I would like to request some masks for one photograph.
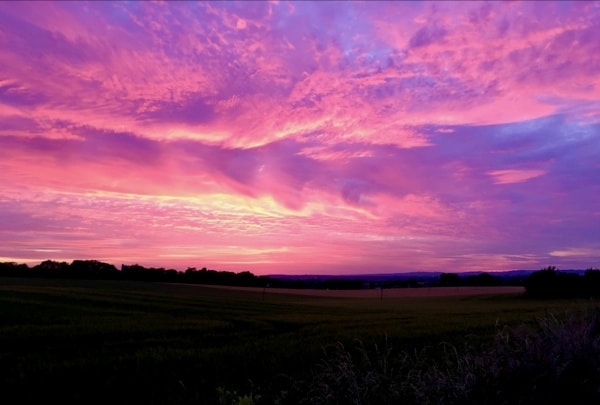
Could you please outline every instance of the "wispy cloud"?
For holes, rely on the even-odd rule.
[[[94,257],[107,260],[178,266],[207,265],[260,272],[310,272],[535,268],[554,260],[573,268],[597,265],[595,251],[588,248],[597,238],[600,221],[595,195],[600,195],[600,58],[600,5],[595,2],[395,2],[338,4],[326,2],[131,2],[127,3],[0,2],[0,170],[0,256],[29,259]]]
[[[544,175],[546,172],[543,170],[527,170],[509,169],[504,170],[496,170],[487,173],[493,177],[496,184],[503,184],[518,183],[522,182]]]

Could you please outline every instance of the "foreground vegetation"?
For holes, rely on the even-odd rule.
[[[460,349],[453,345],[441,343],[436,353],[431,354],[431,348],[415,352],[395,352],[391,346],[367,348],[359,340],[348,349],[342,343],[332,347],[310,385],[309,402],[315,404],[341,403],[356,404],[395,404],[400,403],[423,404],[597,404],[600,400],[600,311],[595,309],[561,318],[551,314],[539,318],[537,324],[510,328],[504,327],[498,331],[492,345],[486,349],[468,347]]]
[[[598,325],[596,311],[586,319],[566,315],[588,309],[589,300],[529,300],[515,294],[441,297],[349,298],[264,293],[263,289],[239,291],[190,285],[97,280],[65,280],[0,278],[0,384],[4,397],[20,403],[60,401],[66,403],[278,403],[397,403],[400,397],[403,403],[435,403],[492,402],[486,392],[503,402],[514,403],[516,392],[525,402],[543,398],[540,393],[555,393],[546,399],[555,399],[570,386],[581,396],[581,402],[598,395],[591,387],[598,386]],[[531,392],[520,386],[510,391],[517,383],[535,387]]]

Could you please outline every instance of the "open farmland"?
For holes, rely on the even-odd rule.
[[[266,404],[270,394],[286,392],[290,404],[297,400],[323,356],[323,349],[339,342],[350,345],[358,339],[367,347],[384,344],[403,350],[415,350],[445,342],[458,346],[486,344],[501,326],[531,322],[540,315],[587,307],[588,301],[526,301],[517,290],[445,289],[384,290],[382,301],[379,291],[368,290],[357,292],[322,291],[307,295],[310,291],[219,288],[189,285],[132,282],[23,279],[2,278],[0,286],[0,377],[2,392],[20,402],[58,399],[63,402],[190,403],[213,403],[218,400],[218,392],[260,393]]]
[[[335,290],[317,289],[300,289],[268,288],[268,289],[249,287],[223,286],[202,286],[205,287],[234,290],[239,291],[258,292],[268,294],[300,295],[305,296],[339,298],[355,298],[374,299],[412,297],[437,297],[460,296],[485,295],[510,294],[524,293],[524,287],[516,286],[494,286],[490,287],[484,286],[470,287],[472,286],[448,287],[401,288],[384,289],[383,293],[380,289]]]

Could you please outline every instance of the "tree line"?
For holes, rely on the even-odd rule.
[[[451,287],[468,286],[498,286],[509,285],[513,286],[518,285],[523,285],[525,278],[521,276],[517,276],[505,277],[493,275],[489,273],[484,272],[476,275],[466,275],[466,276],[454,273],[441,273],[439,279],[439,286]]]
[[[257,276],[248,271],[237,272],[210,270],[206,268],[198,269],[192,267],[182,271],[171,269],[147,267],[138,264],[128,265],[123,264],[120,269],[111,264],[95,260],[75,260],[70,263],[50,260],[46,260],[30,268],[27,264],[19,264],[12,262],[0,263],[0,276],[21,277],[85,279],[123,280],[236,286],[305,289],[325,289],[338,290],[388,288],[414,288],[430,286],[489,286],[522,284],[522,280],[508,279],[487,273],[471,276],[462,277],[453,273],[442,273],[438,279],[434,278],[419,279],[415,278],[374,281],[348,277],[323,277],[305,278]]]
[[[263,286],[270,281],[267,276],[257,276],[247,271],[237,273],[226,271],[190,268],[182,272],[172,269],[145,267],[139,264],[127,265],[123,264],[120,269],[111,264],[95,260],[75,260],[71,263],[47,260],[30,268],[27,264],[19,264],[12,262],[0,263],[0,276],[48,278],[58,278],[104,280],[125,280],[163,282],[192,283],[213,284],[233,286]]]
[[[111,264],[95,260],[75,260],[70,263],[47,260],[33,267],[12,262],[0,262],[0,277],[22,277],[109,280],[123,280],[234,286],[310,289],[326,289],[339,290],[381,288],[413,288],[435,286],[483,286],[524,285],[528,297],[541,298],[600,297],[600,270],[590,268],[582,275],[571,272],[561,272],[551,266],[532,273],[528,276],[514,277],[503,277],[486,273],[465,276],[454,273],[441,273],[438,279],[433,278],[421,280],[413,278],[405,280],[391,280],[375,282],[356,278],[283,278],[264,276],[257,276],[248,271],[238,272],[210,270],[206,268],[198,269],[191,267],[183,271],[161,268],[145,267],[138,264],[128,265],[123,264],[120,269]]]
[[[364,287],[362,280],[350,279],[313,279],[301,280],[263,276],[257,276],[248,271],[236,272],[211,270],[206,268],[198,269],[191,267],[183,271],[162,268],[146,267],[138,264],[128,265],[123,264],[120,269],[111,264],[95,260],[75,260],[70,263],[50,260],[46,260],[30,268],[27,264],[20,264],[12,262],[0,262],[0,277],[61,278],[68,279],[111,280],[124,280],[158,282],[257,287],[298,288],[336,289],[355,289]]]
[[[562,272],[552,265],[531,274],[525,282],[526,295],[533,298],[596,298],[600,297],[600,270],[592,268],[588,269],[581,275],[571,272]]]

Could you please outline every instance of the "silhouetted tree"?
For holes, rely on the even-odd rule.
[[[583,283],[585,294],[589,297],[600,297],[600,270],[591,268],[586,270],[583,277]]]
[[[14,262],[2,262],[0,265],[0,276],[19,277],[24,277],[29,276],[29,267],[25,264],[18,264]]]
[[[527,278],[525,283],[526,295],[538,298],[547,298],[556,297],[559,293],[560,287],[558,283],[558,276],[556,267],[552,266],[548,267],[533,273]]]
[[[33,267],[32,274],[39,277],[51,277],[64,278],[69,276],[68,272],[69,264],[65,262],[59,262],[50,260],[42,261],[39,265]]]
[[[530,297],[539,298],[558,298],[581,297],[586,294],[583,284],[583,278],[577,274],[573,273],[565,273],[559,272],[554,266],[550,266],[539,271],[533,273],[525,280],[526,295]]]
[[[70,275],[76,278],[105,279],[114,279],[118,278],[120,274],[118,270],[114,265],[95,260],[74,260],[69,267]]]
[[[459,275],[454,273],[441,273],[440,276],[440,286],[459,286],[461,282],[461,279]]]
[[[495,286],[502,285],[503,282],[501,278],[492,275],[488,273],[483,273],[467,277],[464,283],[465,285],[474,286]]]

